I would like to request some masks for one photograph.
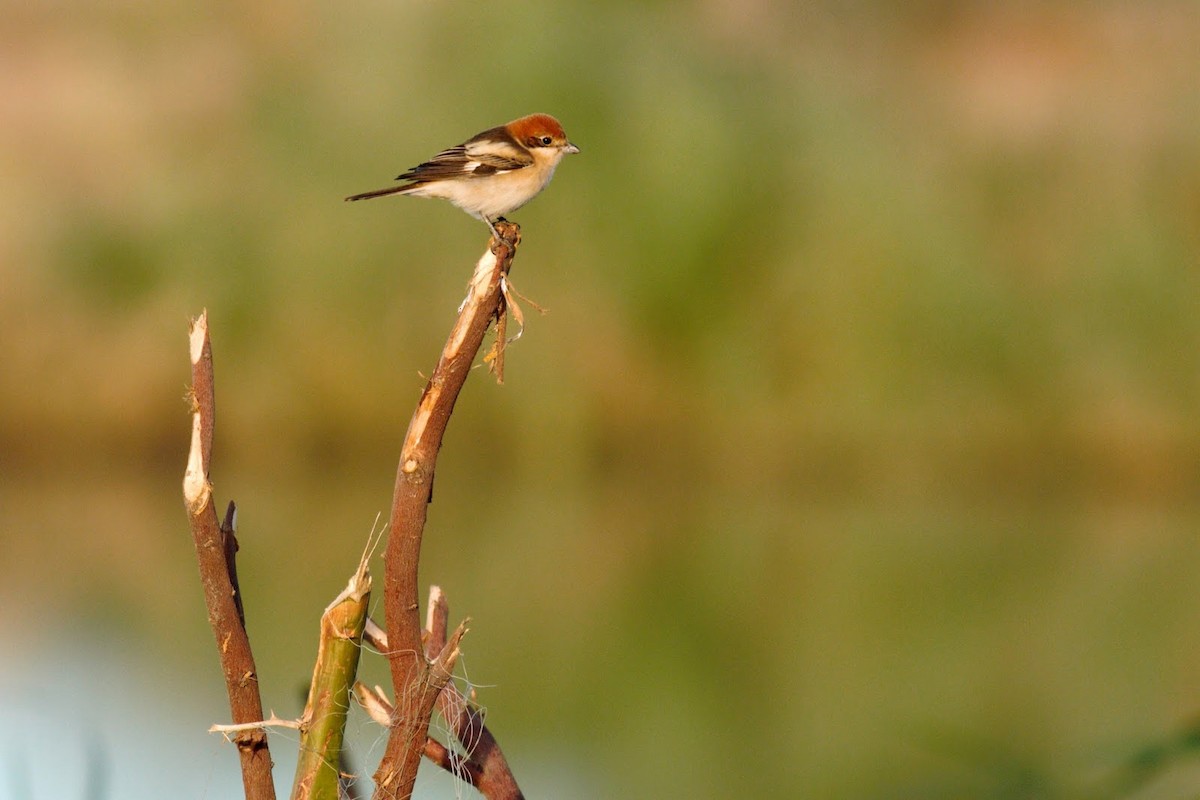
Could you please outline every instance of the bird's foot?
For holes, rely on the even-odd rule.
[[[508,247],[509,253],[514,252],[521,239],[521,230],[519,225],[500,217],[493,223],[489,220],[487,221],[493,235],[493,239],[489,244],[489,248],[494,254],[501,245]]]

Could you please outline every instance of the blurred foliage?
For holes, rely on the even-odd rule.
[[[584,152],[565,161],[548,193],[514,216],[525,228],[513,279],[551,313],[531,318],[499,389],[481,372],[466,388],[442,454],[423,569],[474,622],[464,663],[530,796],[1194,797],[1200,778],[1161,779],[1194,756],[1194,744],[1171,738],[1200,707],[1200,595],[1195,591],[1200,380],[1200,22],[1191,3],[699,3],[315,4],[150,4],[131,2],[8,5],[3,35],[0,224],[0,499],[8,526],[0,545],[5,605],[36,593],[40,608],[78,628],[124,629],[186,680],[218,681],[178,497],[186,443],[186,318],[209,308],[218,370],[217,493],[241,504],[243,585],[267,703],[283,715],[309,673],[319,612],[345,582],[376,511],[386,511],[399,440],[487,231],[447,205],[403,199],[350,206],[340,202],[474,132],[533,110],[555,113]]]

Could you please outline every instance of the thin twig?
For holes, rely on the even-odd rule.
[[[208,733],[219,733],[227,735],[231,733],[242,733],[247,731],[260,730],[273,727],[296,729],[300,729],[304,724],[303,720],[295,720],[279,718],[273,711],[268,719],[252,722],[237,724],[214,724],[208,729]]]

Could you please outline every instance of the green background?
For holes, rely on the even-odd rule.
[[[177,797],[237,796],[235,751],[202,731],[227,715],[179,493],[187,446],[187,319],[208,308],[217,364],[216,496],[241,506],[239,565],[266,706],[293,717],[311,669],[319,613],[348,580],[377,512],[386,518],[399,443],[488,231],[446,204],[400,198],[342,203],[472,133],[536,110],[556,114],[582,153],[565,160],[548,192],[513,216],[524,228],[513,281],[550,313],[529,317],[500,388],[480,369],[469,380],[442,451],[421,576],[446,588],[454,617],[472,616],[464,667],[529,797],[756,797],[957,798],[1194,797],[1200,788],[1189,725],[1200,707],[1200,421],[1200,18],[1193,3],[731,2],[282,3],[7,2],[0,34],[0,363],[0,634],[14,644],[0,660],[0,702],[27,725],[6,730],[8,791],[47,797],[38,724],[89,784],[129,798],[146,786],[171,786]],[[383,745],[362,717],[351,723],[361,773],[372,773]],[[293,737],[280,733],[272,745],[285,784]],[[455,793],[431,774],[420,785],[429,798]],[[364,675],[387,682],[379,657]]]

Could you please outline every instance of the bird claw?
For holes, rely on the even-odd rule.
[[[506,246],[511,254],[520,242],[520,226],[501,217],[495,221],[502,224],[506,234],[501,233],[499,228],[488,219],[487,223],[493,235],[492,240],[489,244],[489,250],[495,254],[500,245]]]

